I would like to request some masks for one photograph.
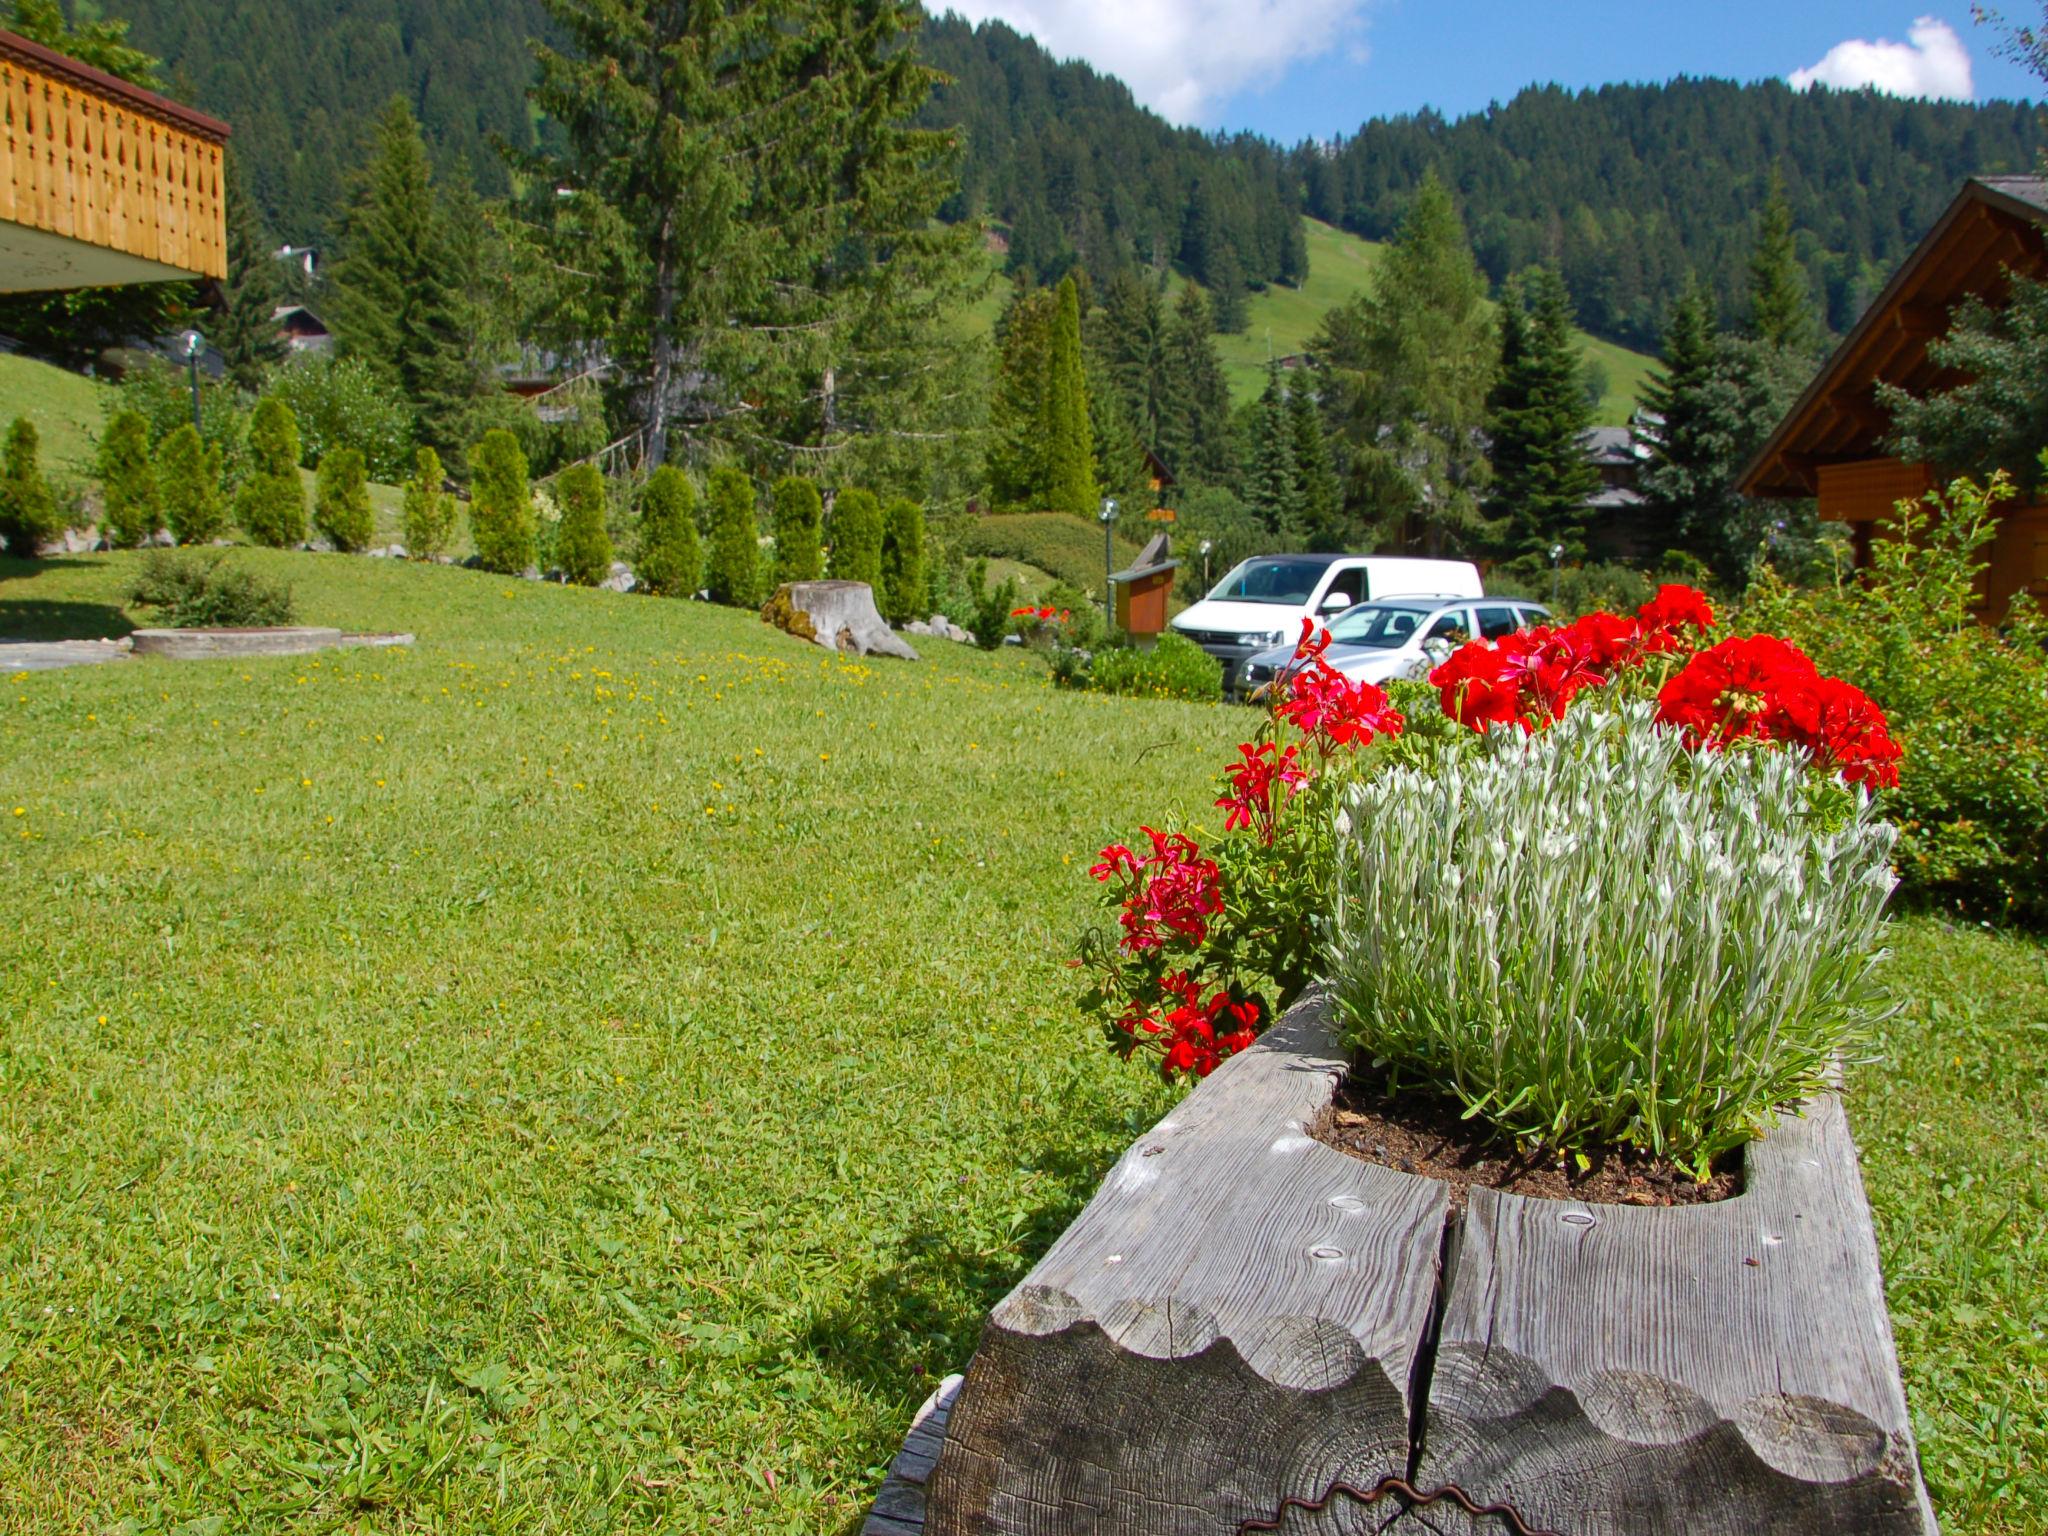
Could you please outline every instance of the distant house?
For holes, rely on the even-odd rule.
[[[329,353],[333,350],[334,339],[329,329],[319,316],[304,305],[288,304],[277,307],[273,312],[273,317],[292,357]]]
[[[1928,358],[1928,345],[1946,333],[1955,304],[1973,295],[1993,305],[2003,302],[2013,273],[2034,280],[2048,279],[2048,182],[2034,176],[1972,178],[1857,323],[1739,477],[1742,494],[1765,499],[1817,499],[1821,518],[1848,524],[1859,565],[1868,563],[1872,546],[1899,500],[1922,497],[1938,480],[1940,467],[1898,460],[1884,446],[1892,424],[1875,391],[1883,383],[1923,396],[1961,381]],[[2004,505],[1981,585],[1987,618],[2002,615],[2011,597],[2024,590],[2048,598],[2048,506],[2039,499]]]
[[[297,246],[286,244],[273,253],[273,259],[298,269],[306,283],[310,283],[315,279],[319,256],[317,248],[309,246]]]
[[[1602,426],[1591,428],[1580,440],[1599,474],[1601,484],[1585,501],[1589,511],[1586,527],[1588,550],[1595,560],[1654,565],[1671,542],[1665,530],[1660,529],[1639,486],[1645,455],[1636,425],[1622,427]]]

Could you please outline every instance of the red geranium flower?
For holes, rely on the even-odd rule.
[[[1784,696],[1792,687],[1813,682],[1819,677],[1813,662],[1798,648],[1772,635],[1729,638],[1693,656],[1664,686],[1658,697],[1658,719],[1684,730],[1690,746],[1721,745],[1738,738],[1780,739]]]
[[[1256,744],[1244,743],[1239,745],[1240,760],[1225,771],[1236,793],[1219,798],[1214,804],[1226,810],[1226,830],[1256,828],[1264,845],[1270,846],[1274,840],[1277,809],[1272,788],[1277,782],[1286,792],[1300,788],[1308,776],[1297,764],[1298,747],[1290,744],[1282,753],[1273,742]]]
[[[1591,647],[1610,643],[1604,634],[1590,638],[1539,626],[1492,642],[1478,641],[1463,646],[1430,674],[1430,682],[1439,688],[1445,712],[1476,731],[1497,723],[1512,723],[1528,732],[1540,721],[1561,718],[1570,700],[1587,687],[1604,684],[1607,680],[1590,655]]]
[[[1143,827],[1154,848],[1151,855],[1141,859],[1123,844],[1106,847],[1091,873],[1097,881],[1124,880],[1125,892],[1119,921],[1125,932],[1119,947],[1132,954],[1163,947],[1175,935],[1198,948],[1208,937],[1208,919],[1220,913],[1223,907],[1218,866],[1214,861],[1200,857],[1199,845],[1183,834],[1165,834]]]
[[[1710,600],[1695,588],[1677,584],[1664,584],[1652,599],[1640,607],[1637,616],[1642,633],[1644,653],[1663,654],[1689,648],[1692,640],[1687,631],[1703,634],[1714,627],[1715,617]]]
[[[1559,640],[1593,666],[1611,673],[1638,660],[1643,650],[1644,634],[1638,621],[1603,612],[1590,612],[1557,632]]]

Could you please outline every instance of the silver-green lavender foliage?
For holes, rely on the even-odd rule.
[[[1860,791],[1814,782],[1800,754],[1779,750],[1690,753],[1640,705],[1619,714],[1582,709],[1531,738],[1497,730],[1478,754],[1454,757],[1433,771],[1398,769],[1352,787],[1341,816],[1330,972],[1342,1026],[1362,1054],[1450,1091],[1504,1131],[1558,1148],[1628,1140],[1704,1170],[1709,1160],[1763,1130],[1775,1109],[1807,1098],[1886,1010],[1877,978],[1894,832]]]

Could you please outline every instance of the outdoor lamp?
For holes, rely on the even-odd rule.
[[[1111,578],[1114,568],[1113,529],[1118,513],[1118,505],[1114,498],[1104,497],[1098,517],[1104,527],[1105,541],[1105,578],[1104,599],[1106,616],[1111,616],[1113,624],[1114,605]]]
[[[1561,574],[1561,560],[1564,553],[1564,546],[1560,543],[1552,545],[1549,553],[1553,568],[1552,608],[1555,609],[1558,603]]]
[[[177,338],[184,358],[188,364],[192,402],[193,422],[195,429],[203,431],[197,364],[205,343],[205,337],[196,329],[187,329]]]

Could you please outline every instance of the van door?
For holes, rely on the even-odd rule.
[[[1342,607],[1348,607],[1370,599],[1369,565],[1363,561],[1335,563],[1331,568],[1315,598],[1315,615],[1319,620],[1331,617],[1343,610],[1329,601],[1332,594],[1341,593],[1348,599]]]

